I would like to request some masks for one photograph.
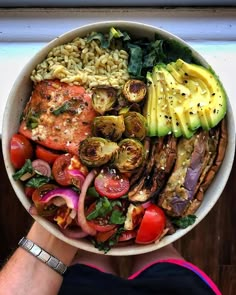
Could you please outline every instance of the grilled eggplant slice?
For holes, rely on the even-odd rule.
[[[190,215],[195,213],[196,211],[200,206],[204,196],[205,191],[207,190],[220,167],[224,158],[228,140],[227,139],[227,129],[226,120],[224,119],[221,123],[219,128],[210,131],[210,137],[216,141],[219,141],[215,145],[216,150],[214,155],[211,150],[208,155],[212,155],[211,158],[205,170],[202,174],[199,182],[196,188],[195,195],[195,197],[193,201],[188,208],[184,215]],[[214,145],[212,147],[214,150]]]
[[[176,147],[177,139],[171,135],[166,137],[155,138],[150,145],[150,150],[147,157],[145,161],[145,170],[144,167],[141,168],[143,173],[141,177],[138,171],[140,178],[134,177],[136,185],[133,181],[131,184],[132,186],[128,196],[130,201],[135,202],[144,202],[146,201],[159,192],[164,185],[172,169],[176,159]]]
[[[203,195],[223,161],[225,150],[227,143],[227,137],[225,124],[223,121],[220,126],[210,130],[211,131],[201,131],[196,134],[190,139],[181,139],[178,144],[177,149],[177,159],[172,173],[159,197],[158,204],[165,210],[168,215],[178,217],[193,214],[201,204],[203,197]]]

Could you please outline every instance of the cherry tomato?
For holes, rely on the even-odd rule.
[[[166,221],[166,218],[164,213],[162,209],[161,209],[157,206],[153,204],[151,204],[145,211],[144,215],[139,228],[137,234],[135,242],[139,244],[148,244],[153,242],[158,239],[161,235],[164,229]]]
[[[24,189],[26,197],[27,196],[30,200],[32,197],[32,195],[35,190],[35,188],[26,186]]]
[[[80,188],[81,188],[82,185],[86,175],[87,175],[88,171],[86,167],[79,161],[78,157],[70,155],[71,154],[61,154],[54,162],[52,168],[52,173],[57,183],[63,186],[74,185]]]
[[[115,199],[125,195],[128,191],[130,186],[129,181],[129,179],[125,176],[119,173],[116,169],[104,168],[95,179],[94,184],[96,190],[101,196],[105,196],[110,199]]]
[[[31,142],[24,136],[20,134],[14,134],[11,139],[10,144],[10,156],[11,162],[16,169],[20,169],[25,163],[26,159],[31,159],[33,156],[33,150]]]
[[[44,146],[37,145],[36,148],[35,152],[36,154],[36,158],[43,160],[50,164],[53,164],[54,162],[60,155],[59,153],[55,152],[43,147]]]
[[[106,217],[106,216],[104,217],[100,217],[90,220],[87,221],[89,225],[97,231],[100,232],[107,232],[112,230],[116,228],[117,226],[113,224],[108,224]],[[87,216],[92,212],[94,211],[96,206],[96,202],[95,202],[90,205],[85,214]]]
[[[37,209],[38,213],[42,216],[50,216],[54,214],[56,212],[57,208],[57,207],[51,204],[48,204],[50,205],[40,203],[40,200],[44,194],[45,195],[48,192],[58,187],[59,186],[57,186],[53,184],[45,184],[36,189],[35,190],[32,195],[32,199]]]

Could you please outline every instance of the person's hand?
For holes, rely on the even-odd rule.
[[[4,295],[12,294],[21,295],[30,294],[39,295],[43,294],[46,295],[50,295],[57,294],[62,284],[63,278],[60,274],[43,262],[24,249],[19,247],[2,270],[0,273],[0,289]],[[77,248],[72,246],[57,238],[42,227],[39,223],[35,222],[28,233],[27,238],[50,254],[54,256],[65,264],[70,265],[77,251]]]
[[[39,223],[35,222],[31,228],[27,236],[27,238],[31,240],[38,245],[48,252],[56,257],[60,260],[67,265],[70,265],[78,249],[77,248],[70,245],[59,239],[50,233],[42,226]]]

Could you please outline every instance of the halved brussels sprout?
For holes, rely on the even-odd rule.
[[[145,156],[145,153],[144,148],[141,142],[137,140],[128,138],[127,139],[123,139],[119,144],[119,149],[115,157],[114,164],[117,169],[121,172],[130,172],[140,166],[144,160]]]
[[[123,93],[127,100],[131,102],[139,102],[143,100],[146,94],[147,90],[147,86],[143,81],[134,79],[131,79],[126,82],[123,88]]]
[[[135,138],[141,140],[142,140],[145,138],[147,131],[147,126],[146,119],[144,116],[137,112],[128,112],[123,115],[124,117],[125,130],[124,135],[127,137]]]
[[[117,99],[117,91],[115,88],[108,86],[97,86],[92,89],[93,91],[92,100],[92,104],[95,111],[102,115],[107,111],[109,111],[115,103]]]
[[[117,144],[118,143],[112,142],[110,141],[100,137],[89,137],[84,140],[80,143],[79,152],[79,156],[82,163],[90,167],[98,167],[107,163],[112,158],[115,153],[119,148]]]
[[[93,122],[93,127],[92,125],[93,130],[93,134],[98,137],[102,137],[108,139],[112,141],[116,141],[120,139],[122,135],[125,130],[124,120],[123,116],[99,116],[101,117],[96,117]]]

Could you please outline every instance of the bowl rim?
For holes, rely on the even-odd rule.
[[[42,47],[25,65],[18,75],[12,87],[8,97],[3,116],[2,139],[2,149],[4,162],[10,182],[18,198],[27,211],[29,212],[30,203],[23,193],[22,188],[20,192],[18,182],[13,181],[12,175],[14,170],[10,162],[9,153],[9,139],[8,126],[10,122],[9,114],[15,99],[15,93],[22,83],[28,83],[29,75],[34,67],[47,56],[49,50],[58,45],[71,41],[77,36],[84,36],[93,30],[107,30],[112,26],[119,28],[124,28],[132,30],[142,29],[146,32],[158,32],[162,37],[174,39],[178,41],[189,48],[202,65],[209,68],[210,66],[204,57],[201,55],[186,42],[179,37],[164,29],[140,22],[119,20],[101,22],[103,21],[88,24],[78,27],[66,32],[55,38]],[[106,255],[117,256],[124,256],[141,254],[153,251],[163,247],[177,240],[185,235],[201,222],[211,210],[219,198],[227,182],[233,165],[235,149],[235,127],[232,108],[228,96],[227,99],[227,113],[228,143],[224,160],[216,176],[205,194],[208,199],[208,206],[200,207],[196,212],[197,219],[194,224],[184,229],[179,229],[175,234],[164,237],[160,242],[146,245],[138,245],[136,244],[128,246],[112,248]],[[42,217],[30,215],[37,221],[47,230],[51,233],[67,243],[87,251],[100,254],[105,254],[96,248],[89,242],[84,243],[84,239],[78,240],[71,239],[63,235],[57,227]],[[220,171],[225,172],[220,177]],[[220,178],[220,183],[215,184]],[[217,191],[213,190],[217,185]],[[215,192],[215,195],[208,197]],[[29,99],[24,98],[26,102]],[[199,217],[199,212],[201,213]]]

